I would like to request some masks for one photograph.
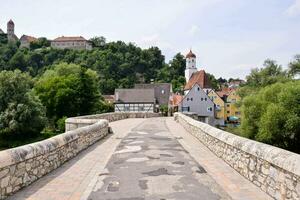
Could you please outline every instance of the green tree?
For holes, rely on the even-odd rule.
[[[40,101],[31,91],[32,81],[29,75],[16,70],[17,71],[4,71],[0,72],[0,133],[1,137],[12,139],[22,139],[32,137],[38,135],[45,125],[46,121],[45,114],[45,110]]]
[[[296,55],[294,58],[294,61],[290,62],[289,65],[288,73],[291,77],[295,77],[300,75],[300,55]]]
[[[288,76],[287,78],[287,74],[284,70],[283,71],[281,66],[276,63],[275,61],[269,59],[264,62],[264,67],[259,69],[259,68],[252,69],[250,75],[247,76],[246,79],[247,80],[246,85],[253,87],[262,87],[273,84],[277,82],[284,82],[289,80]]]
[[[253,139],[296,152],[300,152],[299,144],[300,140],[300,81],[292,81],[284,83],[277,83],[263,88],[257,93],[244,97],[242,104],[242,134],[247,137]]]
[[[47,38],[43,37],[39,38],[35,41],[31,42],[30,43],[30,49],[33,50],[40,48],[49,47],[50,47],[50,42]]]
[[[94,37],[90,39],[90,43],[91,42],[93,47],[104,47],[106,43],[106,38],[102,36],[98,37]]]
[[[47,114],[48,118],[52,120],[54,124],[59,119],[65,116],[69,117],[74,116],[90,114],[97,110],[98,101],[100,100],[100,94],[98,88],[97,76],[96,72],[91,70],[87,70],[79,65],[74,64],[60,63],[62,64],[55,65],[50,69],[45,72],[38,81],[34,87],[37,94],[45,106],[47,110]]]

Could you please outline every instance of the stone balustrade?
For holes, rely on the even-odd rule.
[[[66,132],[48,139],[38,142],[2,151],[0,151],[0,199],[3,199],[52,171],[57,168],[70,159],[76,156],[80,152],[107,135],[109,131],[109,122],[129,118],[142,118],[160,116],[156,113],[107,113],[105,114],[93,115],[70,118],[66,119]]]
[[[174,113],[174,119],[178,122],[190,133],[194,136],[214,153],[243,176],[260,188],[269,195],[275,199],[300,199],[300,155],[269,145],[258,142],[234,135],[193,119],[180,113]]]

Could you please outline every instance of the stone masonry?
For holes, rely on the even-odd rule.
[[[195,120],[180,113],[175,113],[174,119],[178,122],[190,133],[206,146],[215,154],[222,159],[243,176],[249,180],[262,190],[275,199],[300,199],[300,155],[272,146],[237,136],[213,127],[201,122]]]
[[[158,113],[108,113],[104,114],[100,114],[70,118],[66,119],[66,132],[57,136],[38,142],[3,151],[0,151],[0,199],[3,199],[14,193],[57,168],[67,161],[76,156],[78,153],[104,137],[109,133],[109,129],[108,122],[129,118],[144,118],[158,116]]]

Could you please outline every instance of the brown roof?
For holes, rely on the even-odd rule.
[[[187,53],[186,58],[196,58],[196,55],[190,50],[188,54]]]
[[[182,101],[183,97],[182,95],[174,94],[173,95],[171,101],[171,105],[174,106],[178,106],[181,101]]]
[[[194,72],[188,82],[185,86],[184,90],[190,90],[193,86],[193,85],[197,83],[202,89],[205,88],[211,88],[211,84],[208,77],[205,72],[204,70],[199,70],[201,71]]]
[[[227,96],[234,90],[236,89],[230,88],[225,87],[227,88],[222,88],[222,90],[220,91],[216,91],[217,94],[222,98],[225,96]]]
[[[53,40],[54,41],[58,42],[63,41],[61,42],[72,41],[87,41],[84,37],[80,36],[69,37],[61,36],[63,37],[59,37]]]
[[[19,39],[22,40],[27,40],[28,42],[32,42],[37,40],[38,39],[32,36],[25,35],[21,35],[23,36]]]

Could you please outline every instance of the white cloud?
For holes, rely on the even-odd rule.
[[[189,35],[194,36],[200,32],[200,29],[197,25],[193,25],[189,30],[189,32],[188,30]]]
[[[295,16],[300,15],[300,0],[295,0],[294,2],[286,11],[289,16]]]

